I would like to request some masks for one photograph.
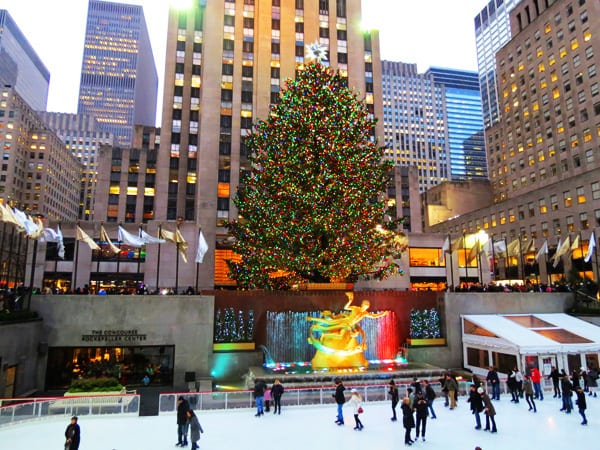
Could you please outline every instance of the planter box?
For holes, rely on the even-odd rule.
[[[255,342],[247,342],[243,343],[237,342],[235,343],[213,343],[213,351],[217,352],[238,351],[255,351]]]
[[[417,339],[409,338],[408,340],[407,338],[408,345],[412,347],[423,346],[441,346],[446,345],[446,339],[444,338],[422,339]]]

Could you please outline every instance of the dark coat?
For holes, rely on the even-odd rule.
[[[585,392],[583,391],[576,391],[576,397],[577,395],[576,403],[579,409],[584,410],[586,410],[587,406]]]
[[[194,415],[189,419],[190,431],[190,438],[192,442],[197,442],[200,438],[200,434],[204,432],[199,422],[198,418]]]
[[[187,411],[190,409],[188,401],[185,399],[180,400],[182,401],[178,401],[177,412],[177,424],[180,425],[184,425],[186,424],[188,420],[187,415]]]
[[[65,437],[69,445],[68,447],[64,446],[70,450],[78,450],[80,443],[80,429],[79,424],[75,423],[73,424],[69,424],[66,429],[65,433]]]
[[[486,415],[492,417],[496,415],[495,407],[494,407],[492,402],[488,395],[486,393],[482,394],[482,400],[484,404],[484,411]]]
[[[424,397],[417,397],[414,404],[414,408],[417,417],[422,419],[428,417],[428,407],[429,403],[427,401]]]
[[[434,389],[428,384],[425,389],[425,397],[428,401],[429,402],[433,401],[436,397],[436,394]]]
[[[403,415],[403,424],[404,428],[409,428],[407,429],[413,428],[415,427],[415,423],[413,413],[411,408],[409,404],[402,403],[401,408]]]
[[[399,401],[399,394],[398,389],[396,385],[390,385],[389,392],[388,392],[391,397],[391,400],[392,404],[397,405]]]
[[[255,398],[262,397],[264,397],[265,389],[266,391],[266,386],[265,382],[261,380],[257,380],[255,383],[254,387],[254,391],[253,393]]]
[[[345,401],[345,397],[344,392],[345,388],[341,382],[340,383],[336,385],[336,389],[334,394],[333,395],[337,404],[344,404],[346,400]]]
[[[274,384],[273,387],[272,385],[271,394],[274,399],[276,398],[280,398],[282,395],[284,391],[284,388],[282,384]]]
[[[470,403],[470,408],[473,413],[478,412],[482,412],[484,408],[483,407],[483,402],[480,394],[475,390],[471,390],[470,389],[468,402]]]

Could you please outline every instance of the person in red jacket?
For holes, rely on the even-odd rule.
[[[536,399],[543,400],[543,392],[541,388],[541,375],[539,371],[536,367],[535,367],[531,369],[531,373],[530,377],[533,384],[534,392],[534,398]]]

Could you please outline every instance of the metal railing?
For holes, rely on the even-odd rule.
[[[82,416],[91,415],[124,414],[139,415],[140,401],[140,395],[106,395],[102,396],[81,396],[49,398],[32,398],[2,399],[0,406],[0,426],[28,420],[46,418],[56,416]]]

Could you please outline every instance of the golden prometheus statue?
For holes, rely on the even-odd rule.
[[[316,352],[311,362],[313,369],[332,368],[345,368],[368,367],[368,362],[363,353],[367,349],[365,332],[358,324],[364,318],[376,318],[384,316],[389,312],[375,313],[369,313],[370,302],[364,299],[359,307],[352,305],[355,295],[351,292],[346,293],[348,300],[341,313],[335,314],[327,310],[321,311],[321,317],[306,317],[306,320],[314,322],[310,328],[308,342],[316,348]]]

